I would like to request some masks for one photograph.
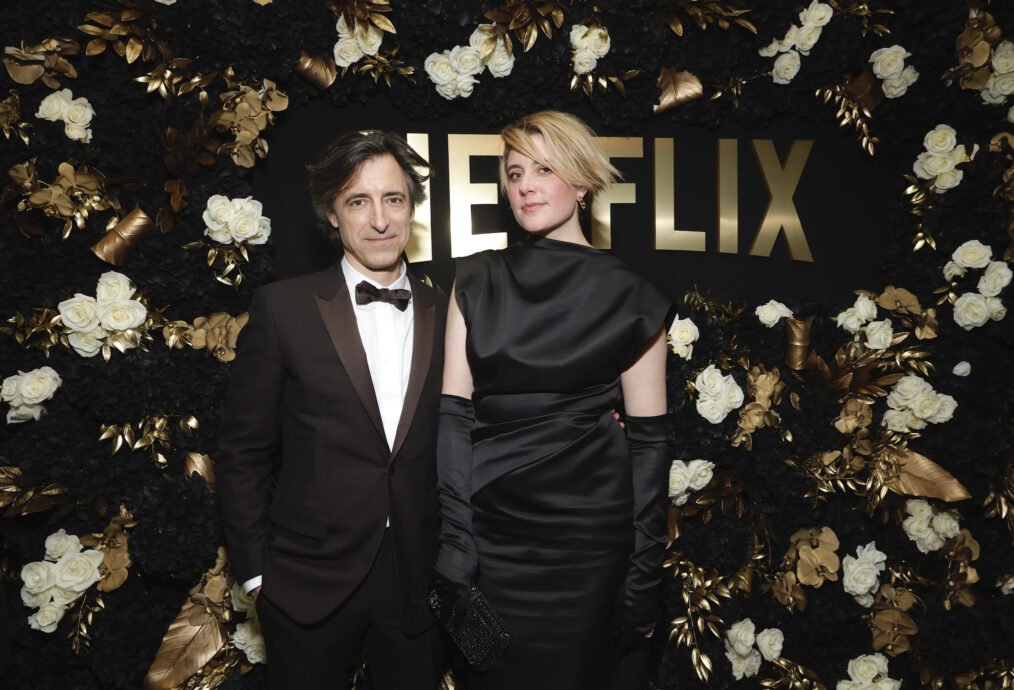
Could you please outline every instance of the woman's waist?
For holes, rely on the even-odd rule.
[[[619,387],[618,383],[590,387],[579,391],[553,392],[520,392],[487,394],[473,397],[477,429],[486,426],[508,423],[512,425],[528,422],[536,424],[548,418],[573,417],[586,417],[592,419],[614,410],[619,402]]]

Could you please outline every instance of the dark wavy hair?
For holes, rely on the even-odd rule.
[[[335,199],[351,185],[365,162],[383,155],[392,155],[404,172],[412,208],[426,200],[425,183],[432,175],[432,169],[428,162],[412,149],[401,135],[377,130],[346,132],[334,140],[320,158],[306,166],[310,174],[309,191],[318,228],[323,236],[337,247],[341,246],[339,230],[330,224],[328,216],[332,213]]]

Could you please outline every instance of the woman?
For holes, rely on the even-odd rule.
[[[665,538],[667,470],[664,321],[670,302],[619,259],[591,247],[580,229],[579,214],[594,194],[610,184],[618,173],[596,147],[589,128],[572,115],[549,111],[526,116],[500,132],[506,146],[500,165],[501,183],[518,223],[529,233],[526,240],[505,250],[478,253],[459,262],[448,316],[438,456],[442,527],[436,584],[459,594],[476,584],[505,622],[512,640],[492,670],[471,673],[469,689],[586,689],[604,687],[623,644],[651,632],[657,619],[657,595]],[[622,399],[626,431],[611,415]]]

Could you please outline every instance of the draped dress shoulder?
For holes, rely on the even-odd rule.
[[[550,688],[556,690],[600,688],[613,663],[612,642],[614,608],[634,545],[631,464],[624,433],[611,411],[621,404],[620,374],[634,363],[664,323],[670,301],[651,284],[612,254],[577,244],[533,236],[504,250],[483,252],[458,261],[455,296],[467,327],[466,352],[473,376],[476,425],[473,432],[472,527],[479,558],[478,585],[504,618],[513,639],[501,661],[490,671],[474,675],[468,687],[482,690]]]

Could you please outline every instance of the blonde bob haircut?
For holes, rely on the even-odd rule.
[[[499,173],[501,188],[506,195],[508,190],[507,159],[510,152],[516,150],[550,169],[561,179],[574,188],[586,188],[590,198],[622,176],[594,142],[594,133],[582,120],[568,113],[547,110],[524,116],[504,128],[500,134],[504,144],[504,149],[500,159]],[[543,137],[544,159],[533,139],[537,133]]]

